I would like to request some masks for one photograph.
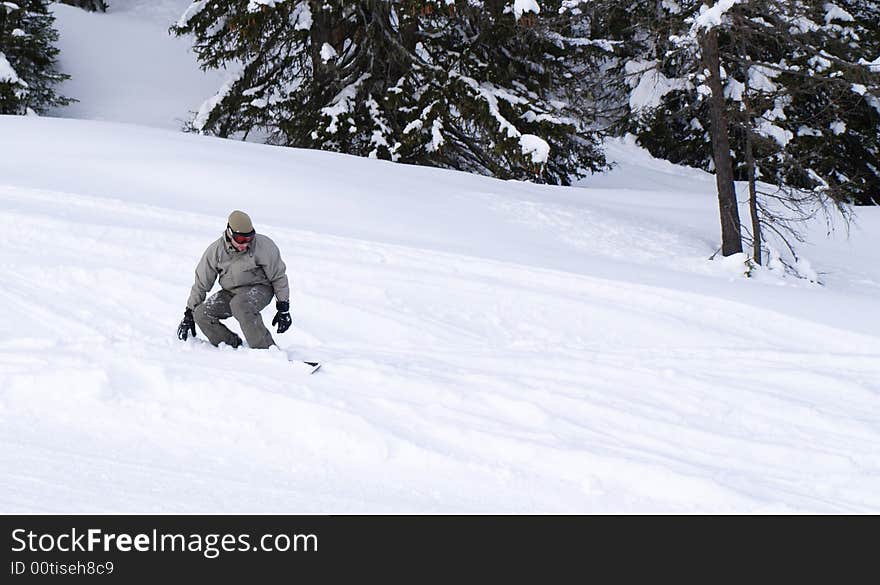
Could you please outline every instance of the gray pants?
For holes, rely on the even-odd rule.
[[[233,347],[239,347],[242,339],[219,321],[234,316],[239,323],[249,346],[256,349],[264,349],[274,345],[274,341],[259,312],[269,304],[274,294],[273,288],[265,285],[257,285],[252,287],[238,289],[235,293],[225,290],[221,290],[196,307],[193,312],[195,321],[211,343],[216,346],[223,342]]]

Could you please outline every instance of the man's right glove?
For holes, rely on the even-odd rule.
[[[194,337],[196,337],[196,332],[193,314],[191,309],[187,308],[184,313],[184,317],[179,326],[177,332],[179,339],[185,341],[187,338],[189,332]]]
[[[292,323],[292,319],[289,310],[289,301],[278,301],[276,304],[277,313],[273,319],[272,325],[277,325],[277,332],[280,334],[288,330]]]

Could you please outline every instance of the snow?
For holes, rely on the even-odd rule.
[[[423,127],[424,123],[421,119],[415,119],[406,125],[403,130],[403,134],[408,134],[415,130],[419,130]]]
[[[803,136],[822,137],[822,132],[816,129],[805,126],[799,126],[797,133],[798,136]]]
[[[795,268],[802,277],[812,282],[819,282],[820,278],[817,272],[813,268],[809,260],[802,258],[798,258],[795,265]]]
[[[873,61],[869,63],[865,58],[860,59],[859,63],[868,67],[870,71],[876,73],[880,73],[880,56]]]
[[[338,131],[339,125],[339,119],[342,115],[350,112],[353,108],[358,89],[363,82],[369,78],[369,73],[365,73],[358,79],[341,90],[334,98],[330,106],[325,107],[321,109],[322,114],[331,119],[327,129],[329,133],[334,134]]]
[[[250,12],[256,12],[262,10],[266,8],[275,8],[278,3],[286,1],[287,0],[249,0],[247,10]]]
[[[757,123],[756,131],[759,135],[772,138],[783,148],[794,138],[794,134],[790,131],[775,125],[766,120],[762,119]]]
[[[21,83],[22,81],[17,74],[7,59],[4,53],[0,52],[0,82],[5,82],[13,84]]]
[[[822,27],[807,17],[800,16],[791,20],[792,25],[791,30],[801,34],[818,31],[822,29]]]
[[[829,127],[835,135],[843,134],[846,130],[846,124],[841,121],[835,121],[830,124]]]
[[[780,71],[763,65],[758,64],[750,67],[748,72],[750,89],[756,91],[770,93],[776,92],[779,86],[772,80],[780,75]]]
[[[780,120],[786,120],[785,108],[788,104],[791,98],[788,96],[780,96],[775,99],[773,109],[764,112],[758,122],[756,129],[757,133],[763,136],[773,138],[783,149],[794,137],[794,133],[788,130],[773,124],[773,121]]]
[[[742,0],[717,0],[711,7],[705,4],[701,5],[699,13],[694,20],[694,29],[709,29],[720,25],[726,13]]]
[[[311,28],[313,21],[310,5],[308,1],[300,1],[294,8],[291,13],[290,20],[293,24],[294,30],[307,30]]]
[[[112,0],[109,13],[87,12],[77,8],[57,3],[51,4],[60,36],[58,44],[60,69],[72,77],[60,86],[60,94],[80,101],[52,113],[58,115],[126,123],[138,123],[176,130],[180,129],[205,100],[223,84],[227,72],[219,71],[202,72],[191,49],[191,39],[172,37],[168,31],[190,4],[187,0]],[[134,65],[130,60],[133,53],[142,55]]]
[[[550,151],[550,146],[545,140],[535,135],[525,134],[519,137],[523,156],[530,156],[533,163],[542,165],[546,163],[548,159]]]
[[[540,6],[536,0],[514,0],[513,9],[516,19],[519,20],[524,13],[533,12],[531,13],[540,14]]]
[[[839,6],[832,3],[826,3],[824,7],[826,11],[825,22],[827,25],[836,20],[844,22],[853,22],[854,20],[853,16]]]
[[[208,3],[208,0],[194,0],[181,15],[177,22],[178,27],[182,28],[188,25],[191,20],[203,10]],[[116,8],[114,5],[114,11]]]
[[[321,58],[324,63],[326,63],[329,61],[338,57],[338,53],[330,44],[325,42],[322,46],[320,53]]]
[[[811,226],[795,267],[805,279],[784,274],[777,252],[769,268],[748,268],[745,255],[709,260],[719,246],[714,176],[655,159],[628,139],[606,143],[614,171],[585,178],[577,187],[560,188],[307,150],[288,149],[180,133],[168,124],[168,113],[184,117],[203,79],[194,73],[151,78],[166,101],[132,100],[121,123],[90,120],[119,112],[110,98],[133,81],[98,62],[78,66],[101,81],[84,105],[57,112],[77,119],[0,116],[0,222],[22,236],[4,240],[0,365],[0,469],[0,513],[168,512],[407,513],[875,513],[880,510],[880,336],[880,208],[861,208],[847,240],[841,227],[828,239],[824,221]],[[283,351],[213,348],[199,339],[181,343],[174,336],[201,252],[221,232],[230,209],[246,208],[260,230],[278,242],[291,277],[293,329],[275,339],[285,351],[325,364],[313,377],[296,372]],[[83,16],[55,7],[69,33],[78,23],[93,31],[151,23],[152,16],[182,13],[186,4],[113,1],[117,14]],[[148,43],[117,46],[134,71],[145,73],[155,57]],[[70,44],[67,59],[90,54],[90,43]],[[748,218],[745,186],[739,184],[742,218]]]
[[[234,86],[236,82],[240,79],[244,69],[240,68],[237,72],[227,74],[226,79],[217,91],[217,93],[203,102],[195,116],[192,123],[194,128],[200,131],[204,129],[212,112],[222,101],[227,96]]]
[[[728,81],[724,88],[724,96],[732,101],[741,102],[745,89],[745,85],[732,77],[728,79]]]
[[[513,104],[517,104],[524,103],[524,100],[488,82],[478,83],[475,79],[461,74],[455,71],[450,71],[450,77],[455,77],[459,79],[485,101],[490,115],[495,118],[499,126],[499,130],[504,131],[508,138],[517,138],[521,136],[521,132],[508,120],[504,116],[499,109],[498,98]]]
[[[659,106],[664,96],[673,91],[686,88],[690,85],[687,80],[671,79],[666,77],[657,67],[657,61],[628,61],[624,67],[630,84],[633,89],[629,101],[631,111],[638,112],[644,109],[650,109]]]
[[[831,61],[819,55],[817,55],[808,60],[808,63],[819,72],[823,72],[829,69],[832,65]]]
[[[439,118],[435,118],[432,124],[431,131],[432,138],[430,143],[427,147],[428,151],[434,152],[440,149],[440,148],[445,142],[442,132],[443,126],[442,120]]]
[[[368,154],[372,158],[378,158],[378,148],[383,147],[387,148],[391,154],[391,160],[398,160],[399,157],[395,154],[400,144],[393,146],[389,144],[386,136],[390,135],[391,131],[382,115],[381,109],[378,103],[371,95],[366,101],[373,125],[373,131],[371,137],[371,143],[375,148]]]
[[[867,209],[851,240],[818,241],[806,256],[826,284],[825,288],[789,278],[743,279],[740,261],[708,262],[717,238],[711,176],[656,161],[631,145],[612,143],[609,154],[621,167],[578,188],[553,188],[311,151],[276,148],[131,126],[60,119],[0,117],[0,220],[29,235],[6,243],[4,298],[11,309],[0,323],[0,462],[15,473],[0,479],[2,511],[246,511],[853,512],[879,509],[880,381],[877,250],[880,216]],[[226,213],[245,204],[261,231],[278,241],[291,272],[295,329],[277,339],[283,348],[326,364],[314,377],[295,376],[281,353],[211,348],[200,341],[181,343],[173,337],[200,253],[222,228]]]
[[[665,9],[672,14],[679,14],[681,11],[681,6],[676,2],[672,0],[661,0],[661,6]]]

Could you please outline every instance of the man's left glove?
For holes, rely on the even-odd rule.
[[[272,322],[272,326],[277,324],[277,333],[281,334],[288,330],[292,323],[289,306],[289,301],[277,301],[276,306],[277,312]]]
[[[177,332],[179,339],[185,341],[187,338],[189,332],[194,337],[196,337],[196,332],[193,314],[191,309],[187,308],[184,313],[184,317],[179,326]]]

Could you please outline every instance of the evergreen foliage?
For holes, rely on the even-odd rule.
[[[502,178],[529,179],[564,184],[605,166],[590,108],[585,107],[581,80],[591,75],[604,48],[577,36],[576,2],[544,1],[540,5],[506,0],[445,0],[440,2],[363,0],[214,0],[194,2],[172,31],[179,35],[194,35],[197,54],[204,68],[225,68],[235,71],[226,84],[204,105],[191,124],[195,130],[227,137],[261,131],[271,143],[335,151],[417,164],[464,170]]]
[[[654,4],[653,16],[648,3],[631,12],[615,32],[626,40],[631,53],[643,57],[630,60],[630,86],[636,91],[653,90],[657,103],[636,103],[629,127],[656,157],[715,171],[712,153],[706,79],[695,37],[696,24],[715,6],[719,17],[713,28],[717,31],[725,97],[730,118],[730,136],[736,179],[749,180],[747,141],[754,150],[754,172],[759,180],[805,190],[817,191],[839,203],[871,203],[880,200],[880,170],[876,163],[880,149],[880,65],[875,63],[880,53],[880,3],[851,0],[823,3],[794,0],[742,0],[724,3],[709,3],[695,0]]]
[[[62,3],[81,8],[88,11],[106,12],[109,6],[105,0],[58,0]]]
[[[58,36],[54,26],[54,17],[48,10],[48,2],[44,0],[17,0],[0,2],[0,114],[24,114],[33,113],[42,114],[51,108],[68,104],[73,100],[59,96],[55,91],[55,85],[69,77],[58,71],[56,60],[58,50],[55,46]]]

